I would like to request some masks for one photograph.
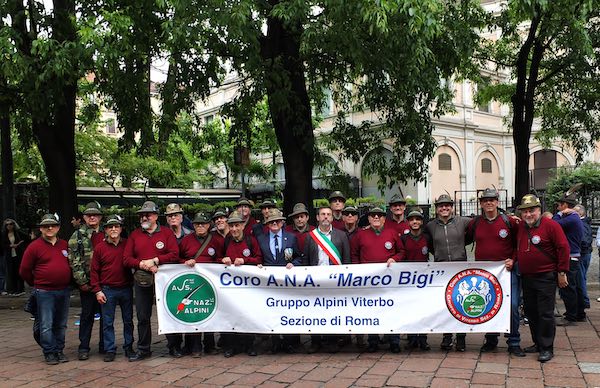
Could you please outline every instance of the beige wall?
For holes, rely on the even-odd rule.
[[[433,198],[436,198],[447,191],[454,198],[454,192],[461,190],[460,178],[461,170],[459,159],[457,154],[450,146],[442,145],[437,150],[431,162],[431,191]],[[439,155],[444,153],[450,155],[452,164],[452,170],[449,171],[445,170],[439,170]]]

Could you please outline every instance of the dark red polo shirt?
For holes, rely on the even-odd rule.
[[[139,264],[141,260],[151,259],[155,257],[159,258],[159,264],[174,263],[179,263],[179,251],[177,241],[171,229],[158,227],[151,235],[140,228],[133,231],[130,235],[125,246],[124,259],[125,266],[131,268],[139,268]]]
[[[286,225],[284,230],[295,235],[298,243],[298,247],[300,251],[300,252],[304,252],[304,244],[309,232],[315,229],[315,227],[311,225],[308,225],[308,229],[304,232],[300,232],[296,230],[294,225]]]
[[[391,217],[387,217],[385,224],[385,227],[392,228],[397,232],[399,236],[409,233],[410,233],[410,227],[407,220],[404,218],[402,221],[398,222]]]
[[[345,225],[342,219],[343,218],[337,219],[334,218],[332,222],[332,226],[337,229],[340,230],[345,231]]]
[[[514,249],[516,245],[516,236],[518,223],[513,219],[507,216],[508,225],[500,214],[494,220],[490,221],[483,216],[479,216],[471,220],[467,229],[468,233],[473,233],[473,238],[475,242],[475,261],[503,261],[513,257]]]
[[[259,246],[258,241],[252,236],[248,235],[251,240],[251,249],[246,242],[245,234],[241,241],[237,241],[233,238],[229,237],[230,240],[225,252],[224,257],[230,257],[232,262],[234,262],[236,258],[243,258],[245,264],[262,264],[262,253]]]
[[[404,256],[402,257],[402,261],[411,262],[427,262],[429,257],[428,240],[425,234],[423,232],[418,236],[409,233],[404,235],[400,238],[404,248]]]
[[[104,232],[101,230],[97,231],[99,232],[92,232],[91,238],[92,246],[95,247],[103,241],[104,241],[105,237],[106,237]]]
[[[39,237],[30,244],[25,250],[20,267],[19,274],[27,283],[37,288],[45,290],[61,290],[67,288],[71,281],[71,269],[67,258],[68,254],[68,245],[65,240],[59,239],[53,245],[41,237]]]
[[[519,224],[517,234],[517,246],[515,258],[518,262],[521,274],[528,275],[550,272],[568,272],[570,264],[570,248],[566,237],[562,229],[559,224],[542,216],[538,223],[532,227],[528,227],[524,221]]]
[[[244,228],[244,235],[253,235],[253,226],[259,223],[256,219],[251,216],[249,216],[248,220]]]
[[[217,237],[215,233],[209,233],[203,240],[194,233],[192,233],[184,237],[179,246],[180,263],[182,263],[190,259],[193,259],[201,247],[205,240],[210,235],[211,239],[200,255],[195,259],[196,263],[211,263],[220,262],[223,257],[223,239],[221,236]]]
[[[373,228],[369,227],[358,232],[352,239],[350,243],[351,247],[351,258],[353,264],[366,263],[381,263],[385,262],[392,257],[395,261],[399,261],[403,255],[403,248],[399,237],[394,229],[384,227],[378,234]]]
[[[133,282],[131,269],[124,266],[124,252],[127,239],[121,238],[117,245],[107,240],[103,241],[95,246],[92,258],[90,277],[90,281],[93,293],[101,290],[101,286],[117,287],[121,288],[131,286]]]

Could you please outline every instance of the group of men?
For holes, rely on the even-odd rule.
[[[372,207],[367,214],[368,225],[359,227],[357,207],[345,206],[346,198],[337,190],[329,196],[329,206],[319,207],[316,212],[316,227],[309,224],[310,214],[305,204],[297,203],[286,218],[273,201],[267,200],[259,204],[263,219],[261,224],[251,214],[252,202],[242,197],[231,214],[219,211],[210,216],[200,212],[192,219],[193,230],[183,227],[183,209],[177,204],[169,204],[164,212],[167,222],[166,228],[158,223],[159,209],[153,201],[146,201],[137,212],[140,224],[127,238],[123,238],[123,219],[113,214],[102,225],[102,212],[97,204],[89,203],[83,213],[85,225],[75,232],[68,243],[56,237],[61,225],[56,215],[45,215],[39,224],[41,236],[30,245],[25,253],[20,270],[21,277],[34,287],[40,342],[47,364],[56,364],[68,361],[63,352],[72,278],[79,289],[82,307],[80,323],[78,360],[88,360],[95,312],[101,311],[100,351],[106,362],[114,361],[116,354],[114,321],[117,304],[121,307],[125,356],[132,362],[151,357],[151,320],[154,297],[153,275],[165,264],[182,264],[192,267],[198,263],[216,263],[236,266],[247,265],[291,267],[371,263],[380,263],[390,266],[397,262],[451,262],[468,260],[465,245],[475,242],[475,260],[502,261],[511,273],[511,329],[507,341],[509,353],[521,357],[528,352],[539,352],[538,360],[544,362],[552,359],[555,330],[554,311],[556,285],[565,290],[578,284],[571,276],[577,256],[559,223],[542,217],[540,200],[532,194],[524,196],[518,208],[522,217],[508,216],[499,209],[499,197],[496,189],[484,189],[479,198],[482,214],[473,218],[454,215],[454,200],[444,193],[435,200],[435,218],[425,225],[422,210],[417,207],[406,211],[407,199],[395,194],[389,202],[390,216],[380,207]],[[222,346],[225,358],[241,352],[256,356],[255,336],[244,333],[223,333],[217,344],[213,333],[195,334],[166,334],[169,355],[178,358],[188,354],[194,357],[214,353],[217,346]],[[335,352],[352,340],[348,335],[312,335],[308,353],[325,349]],[[368,335],[366,346],[363,336],[356,336],[357,344],[371,352],[377,351],[381,343],[388,342],[391,353],[401,352],[399,335]],[[525,310],[529,322],[534,345],[523,350],[520,346],[519,315],[521,280]],[[299,335],[271,335],[271,352],[298,352],[301,347]],[[465,351],[466,334],[444,334],[440,347],[445,350]],[[408,334],[409,348],[430,349],[426,335]],[[487,352],[497,349],[499,333],[488,333],[480,351]],[[137,351],[133,350],[133,302],[136,308],[138,334]],[[559,208],[558,219],[566,218],[573,212]]]

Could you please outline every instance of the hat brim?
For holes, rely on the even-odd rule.
[[[51,225],[56,226],[60,226],[60,224],[61,223],[52,221],[53,222],[41,222],[37,224],[38,227],[45,226],[49,226]]]
[[[293,212],[287,216],[291,218],[293,217],[300,214],[307,214],[307,215],[309,214],[308,210],[302,211]]]
[[[454,201],[443,201],[441,202],[437,202],[436,201],[435,206],[443,205],[441,204],[447,204],[454,205]]]
[[[533,204],[531,205],[518,205],[517,208],[518,210],[522,210],[532,208],[538,207],[541,208],[541,204]]]
[[[156,210],[146,209],[141,209],[135,212],[138,214],[143,213],[151,213],[158,214],[160,213]]]
[[[239,223],[244,223],[244,220],[240,218],[229,218],[227,221],[228,224]]]
[[[183,214],[183,211],[177,211],[173,212],[165,212],[164,215],[167,216],[165,215],[179,214]]]
[[[122,223],[118,222],[109,222],[111,223],[106,223],[102,226],[105,228],[113,225],[117,225],[122,227]]]
[[[88,209],[90,210],[86,210],[81,214],[86,215],[100,215],[104,214],[100,211],[96,209]]]
[[[273,221],[285,221],[286,219],[286,218],[282,216],[283,217],[274,217],[267,219],[263,221],[263,225],[264,223],[265,225]]]

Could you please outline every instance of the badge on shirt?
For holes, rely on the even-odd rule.
[[[505,238],[508,236],[508,231],[505,229],[501,229],[499,232],[499,236],[504,239]]]
[[[428,248],[429,247],[425,246],[421,248],[423,249],[421,250],[423,255],[427,255],[428,253]]]
[[[63,250],[61,251],[64,257],[68,257],[68,254],[67,250]]]
[[[243,256],[247,257],[250,256],[250,252],[251,253],[249,249],[247,248],[242,251]]]
[[[388,250],[392,249],[392,245],[393,246],[391,242],[390,241],[386,241],[384,245],[387,250],[388,248]]]
[[[405,229],[403,232],[403,234],[407,234],[411,231],[409,229]]]
[[[155,245],[157,249],[163,249],[165,245],[164,244],[162,241],[158,241]]]
[[[531,242],[536,245],[540,243],[541,239],[539,235],[535,235],[531,238]]]
[[[210,256],[214,256],[215,254],[215,249],[211,247],[209,248],[208,248],[207,252]]]
[[[289,261],[293,256],[293,249],[291,248],[288,248],[284,249],[284,255],[285,259]]]

